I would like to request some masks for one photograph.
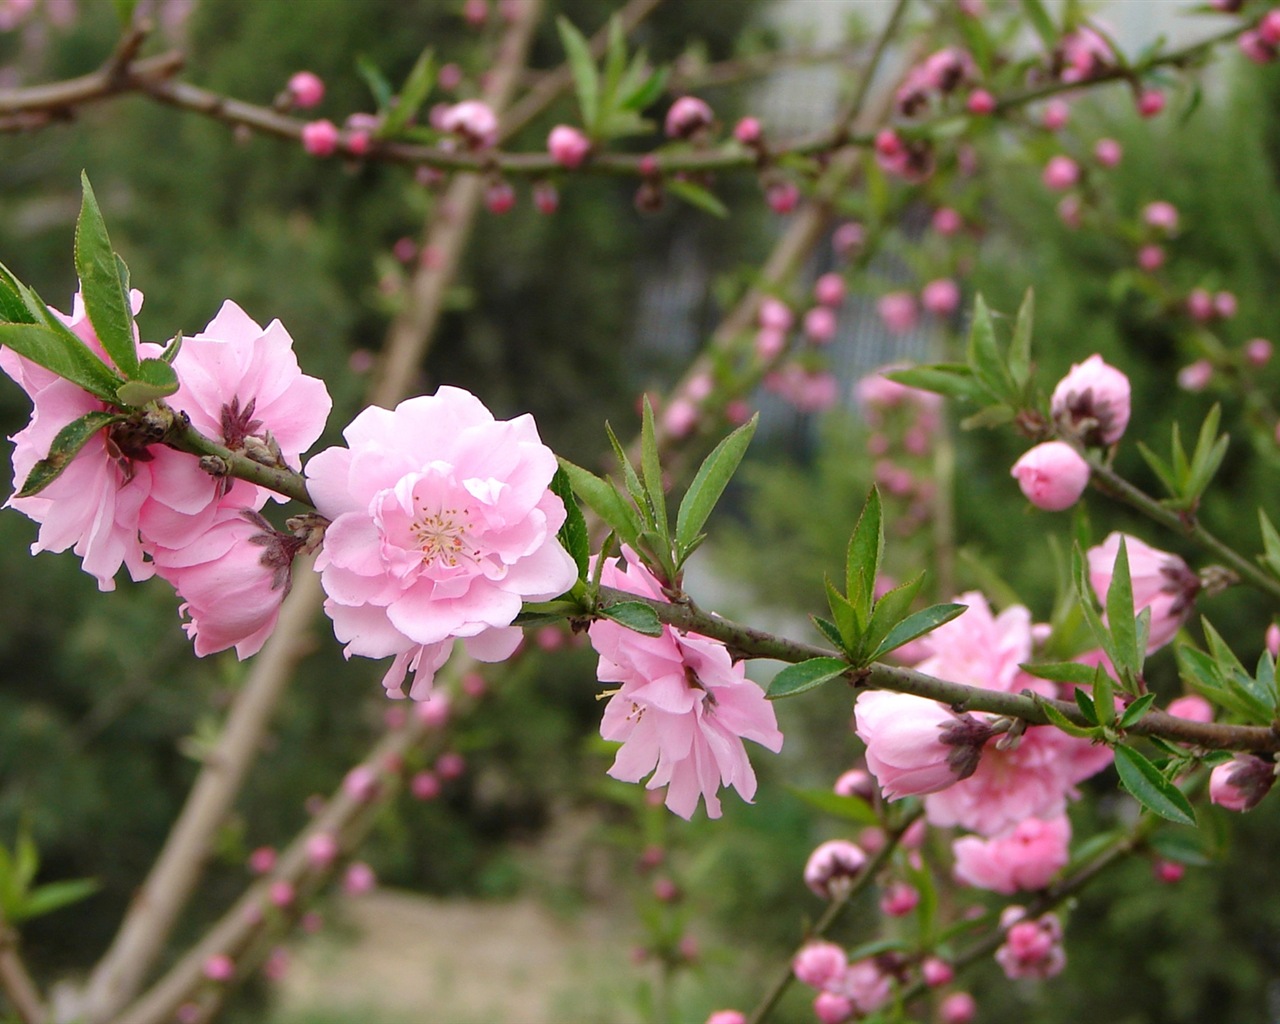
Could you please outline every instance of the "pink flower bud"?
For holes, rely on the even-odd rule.
[[[466,100],[448,107],[441,112],[439,119],[439,130],[459,136],[471,149],[483,149],[491,147],[497,142],[498,120],[491,107],[479,100]]]
[[[368,132],[361,130],[349,131],[344,140],[344,146],[349,153],[356,156],[362,156],[368,153],[372,145],[372,138]]]
[[[1276,763],[1251,754],[1236,754],[1232,760],[1219,765],[1213,769],[1210,776],[1209,791],[1211,801],[1229,810],[1240,812],[1252,810],[1267,794],[1275,781]]]
[[[1273,46],[1280,46],[1280,9],[1271,9],[1264,14],[1258,25],[1257,30],[1261,38],[1267,43]]]
[[[463,72],[459,65],[453,62],[442,65],[437,73],[437,83],[441,89],[447,92],[454,90],[460,85],[463,79]]]
[[[1244,358],[1249,365],[1256,367],[1265,366],[1271,359],[1273,352],[1272,342],[1264,338],[1253,338],[1244,345]]]
[[[1273,658],[1280,657],[1280,626],[1273,622],[1268,627],[1265,633],[1265,644],[1266,648]]]
[[[905,882],[898,881],[890,884],[882,894],[879,905],[882,913],[890,917],[902,917],[912,912],[919,903],[920,895],[916,888]]]
[[[277,858],[276,850],[269,846],[263,846],[252,851],[248,859],[249,868],[254,874],[261,875],[269,873],[275,866]]]
[[[1268,64],[1276,60],[1278,54],[1275,45],[1268,43],[1257,30],[1245,30],[1237,38],[1237,44],[1242,54],[1252,62],[1262,65]]]
[[[1140,268],[1149,273],[1156,271],[1164,264],[1166,257],[1164,250],[1159,245],[1149,244],[1141,247],[1138,252],[1137,261]]]
[[[781,354],[786,347],[787,341],[787,335],[784,331],[766,327],[760,329],[757,333],[755,341],[755,352],[761,360],[767,362],[771,361]]]
[[[407,264],[414,262],[418,256],[418,245],[414,239],[406,236],[399,239],[393,244],[392,253],[397,262]]]
[[[1136,102],[1136,108],[1142,118],[1151,118],[1163,111],[1166,103],[1164,94],[1159,89],[1149,88],[1143,90],[1138,96]]]
[[[373,870],[366,862],[355,862],[350,864],[344,875],[343,884],[343,891],[345,895],[354,897],[371,891],[376,886],[376,876]]]
[[[334,834],[328,831],[319,831],[308,837],[305,846],[305,850],[308,861],[312,867],[321,870],[328,868],[336,859],[340,851],[338,840]]]
[[[847,259],[859,252],[865,243],[866,234],[863,225],[857,222],[849,221],[838,226],[832,234],[832,249],[840,259]]]
[[[340,134],[338,128],[328,119],[314,121],[304,125],[301,131],[301,137],[304,148],[310,155],[318,157],[326,157],[331,155],[336,151]]]
[[[287,87],[295,106],[302,108],[309,108],[318,105],[323,99],[325,92],[324,82],[314,73],[305,70],[297,72],[290,77]]]
[[[1055,915],[1047,914],[1035,921],[1019,920],[1009,921],[1010,916],[1026,913],[1019,907],[1007,907],[1001,917],[1001,924],[1006,927],[1005,942],[996,952],[995,957],[1009,979],[1028,978],[1044,979],[1057,975],[1065,967],[1066,957],[1061,945],[1061,925]]]
[[[1142,216],[1145,223],[1154,228],[1169,233],[1176,231],[1179,223],[1179,216],[1176,207],[1165,201],[1156,201],[1146,205],[1142,211]]]
[[[894,291],[881,296],[877,303],[877,311],[885,326],[891,333],[900,334],[909,332],[916,327],[918,320],[916,301],[912,293],[905,291]]]
[[[957,211],[949,207],[941,207],[935,211],[931,221],[933,229],[944,236],[950,236],[959,233],[963,227],[963,219]]]
[[[995,111],[997,104],[994,95],[987,90],[979,88],[974,90],[969,94],[966,105],[969,112],[978,116],[986,116],[991,114]]]
[[[967,992],[955,992],[945,996],[939,1007],[939,1016],[940,1024],[970,1024],[977,1016],[977,1005],[972,995]]]
[[[954,980],[955,972],[952,966],[947,962],[937,957],[926,957],[921,966],[921,975],[926,985],[932,988],[943,986],[949,984]]]
[[[1184,864],[1160,858],[1153,862],[1153,873],[1157,880],[1163,884],[1174,884],[1182,880],[1185,874],[1185,868]]]
[[[1214,299],[1205,289],[1195,288],[1187,297],[1186,304],[1188,313],[1197,321],[1206,322],[1214,316]]]
[[[665,131],[668,137],[686,139],[707,128],[713,123],[714,116],[710,107],[705,101],[693,96],[684,96],[677,98],[668,111],[665,121]]]
[[[1211,722],[1214,716],[1213,709],[1209,702],[1199,695],[1191,694],[1174,699],[1168,706],[1167,713],[1173,716],[1196,722],[1205,723]]]
[[[793,182],[787,179],[772,181],[765,189],[765,199],[767,204],[773,212],[783,215],[793,212],[799,204],[800,196],[799,187]]]
[[[192,1002],[187,1002],[180,1005],[175,1012],[175,1018],[176,1024],[199,1024],[203,1015],[199,1005]]]
[[[489,13],[488,0],[465,0],[463,7],[462,15],[467,24],[474,28],[482,26],[487,21]]]
[[[674,880],[664,876],[654,880],[652,890],[654,897],[660,902],[669,904],[678,901],[681,896],[681,892]]]
[[[939,703],[909,695],[878,691],[860,693],[855,704],[855,726],[858,737],[866,744],[867,767],[877,780],[885,797],[891,800],[936,792],[972,775],[978,765],[982,747],[993,734],[989,726],[968,714],[958,715]]]
[[[590,151],[591,143],[585,134],[573,127],[565,125],[557,125],[551,131],[548,137],[548,150],[552,158],[562,166],[572,169],[580,166]]]
[[[1063,442],[1051,441],[1036,446],[1025,453],[1012,467],[1011,474],[1018,482],[1020,488],[1029,501],[1037,507],[1047,511],[1061,511],[1074,505],[1082,495],[1089,481],[1090,471],[1088,464],[1073,447]]]
[[[746,1018],[744,1014],[739,1011],[730,1009],[713,1011],[706,1020],[705,1024],[746,1024]]]
[[[818,940],[809,942],[798,951],[792,961],[792,968],[797,980],[814,988],[823,988],[843,975],[848,965],[846,954],[841,947],[831,942]]]
[[[875,788],[873,780],[869,773],[862,769],[852,769],[839,776],[833,786],[833,791],[839,796],[853,796],[869,802],[874,798]]]
[[[686,398],[676,398],[663,410],[661,418],[663,430],[673,438],[681,439],[692,433],[699,423],[700,415],[697,406]]]
[[[867,855],[859,846],[846,840],[831,840],[821,844],[810,854],[804,870],[804,882],[818,897],[825,899],[833,899],[842,895],[866,867]]]
[[[435,771],[443,780],[452,780],[460,777],[465,771],[466,764],[463,755],[457,752],[447,751],[439,756],[435,765]]]
[[[413,712],[420,722],[430,728],[441,728],[446,724],[449,718],[451,702],[447,692],[440,690],[433,690],[428,700],[414,703]]]
[[[1051,413],[1060,428],[1079,437],[1088,445],[1110,445],[1118,441],[1125,432],[1131,413],[1131,386],[1126,374],[1104,362],[1096,353],[1079,364],[1073,364],[1070,370],[1056,385],[1051,397]]]
[[[834,338],[837,331],[837,322],[835,313],[826,306],[816,306],[805,313],[803,330],[807,337],[816,344],[827,344]]]
[[[834,308],[841,306],[845,300],[846,290],[844,279],[839,273],[827,273],[820,276],[815,283],[814,290],[815,301],[821,305]]]
[[[834,992],[822,991],[816,997],[813,1004],[813,1011],[820,1024],[840,1024],[851,1019],[855,1011],[853,1001],[845,996]]]
[[[235,973],[235,963],[227,954],[215,954],[206,960],[203,967],[204,976],[213,982],[224,983],[231,980]]]
[[[1230,319],[1236,315],[1238,308],[1238,301],[1233,292],[1223,290],[1218,292],[1214,295],[1213,302],[1214,313],[1221,319]]]
[[[490,184],[486,190],[484,200],[486,207],[490,213],[500,216],[508,213],[514,208],[516,199],[514,189],[510,183],[504,180],[499,180]]]
[[[921,291],[921,304],[925,310],[938,317],[948,317],[958,309],[960,302],[960,289],[956,282],[949,278],[940,278],[927,283]]]
[[[740,119],[734,129],[733,133],[736,140],[746,146],[754,147],[761,142],[763,135],[761,123],[757,118],[748,116]]]
[[[1070,114],[1070,107],[1066,102],[1060,99],[1053,99],[1046,104],[1042,114],[1042,123],[1047,130],[1054,132],[1061,130],[1068,122]]]
[[[474,699],[478,699],[484,696],[488,689],[487,681],[481,673],[473,671],[465,673],[462,677],[461,682],[463,693]]]
[[[1102,138],[1096,143],[1094,149],[1094,156],[1098,163],[1105,167],[1114,167],[1121,162],[1123,155],[1123,148],[1119,142],[1110,138]]]
[[[744,399],[734,399],[727,403],[724,409],[724,415],[729,424],[733,426],[739,426],[746,423],[752,416],[752,406]]]
[[[1082,223],[1082,204],[1080,198],[1075,195],[1066,195],[1059,203],[1057,207],[1057,213],[1062,223],[1071,230],[1078,230]]]
[[[1197,393],[1205,389],[1211,381],[1214,370],[1212,365],[1207,359],[1200,359],[1181,369],[1177,375],[1177,382],[1180,387],[1191,393]]]
[[[767,297],[761,301],[757,316],[760,327],[783,332],[789,331],[793,323],[793,315],[791,310],[786,304],[775,298]]]
[[[360,803],[369,803],[376,797],[379,787],[379,782],[377,774],[372,768],[366,765],[359,765],[349,771],[343,782],[344,792],[352,799]]]
[[[414,774],[410,781],[410,792],[415,799],[426,802],[435,799],[440,795],[442,788],[440,780],[433,772],[423,770]]]
[[[541,214],[550,216],[558,210],[559,202],[559,194],[557,188],[551,182],[541,181],[534,184],[532,191],[532,198],[535,209]]]
[[[889,159],[902,155],[904,151],[902,140],[896,132],[888,128],[883,128],[876,134],[874,141],[874,147],[878,156]]]
[[[1064,155],[1056,155],[1050,159],[1046,165],[1042,175],[1042,179],[1047,188],[1057,191],[1063,191],[1075,185],[1079,180],[1080,174],[1079,167],[1073,159]]]
[[[283,909],[291,905],[294,901],[296,893],[293,885],[288,880],[278,880],[271,883],[269,890],[269,898],[271,903],[278,908]]]

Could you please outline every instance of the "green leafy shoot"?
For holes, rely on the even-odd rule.
[[[656,436],[656,428],[652,408],[646,394],[643,404],[641,443],[641,470],[643,483],[651,516],[651,528],[663,542],[665,547],[670,548],[670,527],[667,513],[665,492]]]
[[[358,54],[355,59],[356,69],[370,90],[379,111],[386,111],[390,108],[394,94],[393,87],[386,76],[372,59],[363,54]]]
[[[975,300],[973,319],[968,342],[967,361],[975,376],[992,397],[1000,401],[1010,403],[1016,402],[1019,396],[1006,361],[997,344],[994,326],[990,312],[982,296],[978,295]]]
[[[634,631],[650,637],[658,637],[662,635],[664,627],[656,612],[646,603],[635,601],[623,601],[611,605],[598,607],[598,614]]]
[[[126,378],[136,377],[139,364],[134,333],[134,325],[127,284],[127,270],[122,274],[122,263],[112,249],[106,227],[94,193],[86,174],[82,173],[83,200],[75,235],[75,262],[86,312],[104,349]]]
[[[557,27],[572,74],[577,101],[588,136],[594,140],[599,140],[600,114],[600,81],[588,41],[576,27],[561,15],[557,20]]]
[[[378,138],[395,138],[412,122],[429,95],[435,79],[433,52],[427,48],[419,57],[410,71],[394,103],[388,103],[377,132]]]
[[[641,519],[635,508],[610,480],[599,477],[587,470],[561,458],[559,464],[571,483],[573,492],[609,526],[622,543],[634,548],[642,526]]]
[[[1264,511],[1259,507],[1258,514],[1260,527],[1264,548],[1263,554],[1258,557],[1259,563],[1276,577],[1280,579],[1280,536]]]
[[[871,616],[875,584],[884,551],[884,536],[881,499],[877,488],[873,486],[868,496],[850,539],[846,560],[846,592],[860,629],[865,628]]]
[[[792,696],[815,688],[843,676],[851,667],[845,659],[830,657],[816,657],[799,663],[786,666],[773,678],[766,691],[766,697],[771,700]]]
[[[740,464],[754,435],[759,419],[758,414],[749,421],[721,440],[702,463],[681,502],[677,513],[675,543],[678,569],[700,544],[704,536],[701,531]]]
[[[68,330],[32,323],[0,323],[0,344],[71,382],[104,401],[114,404],[118,402],[117,391],[124,382],[78,338]]]
[[[1120,745],[1115,748],[1115,764],[1122,785],[1146,810],[1176,823],[1195,826],[1196,822],[1194,811],[1184,794],[1147,758],[1131,747]]]
[[[729,208],[707,188],[691,181],[673,179],[664,181],[664,187],[667,191],[695,207],[718,218],[726,218],[729,214]]]
[[[1199,432],[1195,449],[1189,458],[1182,442],[1178,423],[1172,424],[1169,460],[1165,460],[1139,441],[1139,451],[1148,465],[1160,480],[1168,495],[1163,503],[1174,509],[1195,511],[1204,493],[1223,462],[1229,443],[1229,434],[1218,434],[1221,418],[1221,406],[1215,405],[1206,416]]]

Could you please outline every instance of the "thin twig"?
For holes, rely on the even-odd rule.
[[[45,1024],[47,1013],[38,989],[25,965],[18,948],[18,935],[0,919],[0,991],[4,992],[17,1018],[24,1024]]]

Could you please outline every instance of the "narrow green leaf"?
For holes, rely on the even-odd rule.
[[[428,49],[423,51],[410,71],[394,103],[390,103],[377,133],[380,138],[395,137],[414,119],[431,91],[435,78],[433,52]]]
[[[1049,701],[1040,695],[1035,695],[1035,701],[1054,727],[1076,738],[1088,738],[1097,735],[1097,729],[1082,727],[1074,723]]]
[[[16,920],[27,920],[48,914],[62,908],[81,901],[97,892],[100,886],[96,880],[82,879],[50,883],[39,887],[32,891],[22,903]]]
[[[1092,688],[1092,695],[1095,709],[1101,725],[1110,726],[1114,723],[1116,718],[1114,688],[1114,681],[1100,663],[1095,667]]]
[[[1274,712],[1269,703],[1256,697],[1246,689],[1228,684],[1214,658],[1188,644],[1183,644],[1174,648],[1181,679],[1212,702],[1238,715],[1247,721],[1258,722],[1269,722]]]
[[[118,21],[122,27],[129,27],[132,23],[134,11],[139,0],[113,0],[113,5]]]
[[[1121,729],[1128,729],[1142,719],[1156,698],[1155,693],[1147,693],[1132,702],[1120,717],[1118,724]]]
[[[720,441],[700,466],[678,509],[676,528],[676,545],[682,551],[689,547],[704,526],[742,460],[755,432],[759,418],[758,414]]]
[[[642,635],[657,637],[663,634],[663,625],[656,612],[647,603],[626,601],[614,604],[598,609],[598,614]]]
[[[960,604],[938,604],[912,614],[898,623],[868,657],[867,661],[876,661],[888,653],[926,634],[963,613],[969,606]]]
[[[766,697],[771,700],[794,695],[817,687],[840,677],[852,667],[843,659],[828,657],[818,657],[785,667],[773,679],[766,692]]]
[[[373,60],[364,54],[360,54],[355,57],[356,70],[369,88],[379,111],[388,111],[394,94],[392,85],[385,75]]]
[[[653,527],[669,549],[670,530],[666,505],[666,499],[656,437],[656,428],[652,408],[646,395],[643,402],[643,411],[641,441],[641,467],[644,485],[653,514]]]
[[[652,526],[655,512],[651,505],[650,499],[622,445],[607,421],[605,427],[607,435],[622,472],[625,485],[638,509],[642,511],[646,523]]]
[[[34,880],[39,867],[40,860],[37,846],[25,826],[19,833],[15,845],[13,868],[16,884],[20,891],[26,891]]]
[[[1083,688],[1077,687],[1072,691],[1075,701],[1086,721],[1095,726],[1100,724],[1099,718],[1096,707],[1092,699]]]
[[[913,579],[890,590],[874,603],[872,613],[864,633],[862,644],[864,648],[874,649],[901,620],[905,619],[922,586],[925,572],[921,571]]]
[[[601,91],[601,108],[607,115],[616,105],[618,91],[627,67],[625,33],[620,19],[616,14],[611,16],[607,28],[607,45],[605,54],[603,87]]]
[[[1186,491],[1186,485],[1189,477],[1190,463],[1180,436],[1180,425],[1175,421],[1171,427],[1171,452],[1170,456],[1173,473],[1178,485],[1178,496],[1182,497]]]
[[[837,629],[842,638],[841,647],[845,650],[857,650],[861,645],[862,634],[865,627],[865,620],[860,620],[854,607],[844,595],[843,596],[827,577],[824,582],[829,606]]]
[[[870,617],[876,579],[883,556],[884,544],[881,499],[877,488],[873,486],[865,502],[849,542],[846,561],[846,593],[858,616],[860,625],[867,623]]]
[[[968,342],[967,361],[976,378],[995,396],[1006,401],[1016,400],[1017,394],[1004,359],[1001,354],[996,339],[994,326],[990,312],[980,293],[975,299],[973,318]]]
[[[1257,560],[1274,575],[1280,578],[1280,535],[1275,528],[1263,509],[1259,506],[1258,511],[1259,522],[1264,546],[1264,552]]]
[[[619,105],[624,110],[640,113],[647,108],[661,96],[665,88],[669,72],[667,68],[660,68],[647,74],[635,88],[619,97]],[[634,65],[643,71],[646,63],[642,54],[637,54]]]
[[[1089,580],[1087,563],[1079,543],[1073,546],[1072,559],[1072,577],[1076,592],[1077,602],[1096,643],[1101,647],[1113,665],[1118,664],[1118,659],[1111,634],[1099,615],[1094,602],[1094,594]]]
[[[163,361],[172,365],[181,349],[184,339],[183,333],[179,332],[170,341],[162,352],[160,357]]]
[[[97,201],[87,176],[82,172],[83,199],[75,234],[75,262],[86,312],[104,349],[127,379],[136,376],[139,365],[133,326],[133,319],[128,292],[122,287],[120,271]]]
[[[4,266],[0,263],[0,322],[30,324],[36,322],[23,297],[21,285]]]
[[[960,427],[964,430],[998,427],[1013,421],[1015,414],[1014,409],[1009,405],[1001,403],[987,406],[960,421]]]
[[[825,638],[839,649],[843,649],[846,644],[837,625],[829,620],[816,616],[811,616],[812,621],[817,629],[823,634]]]
[[[576,565],[579,579],[585,579],[588,573],[589,559],[589,536],[585,520],[574,496],[571,479],[563,467],[558,467],[550,483],[550,489],[562,500],[566,513],[566,518],[558,533],[557,537]]]
[[[1165,859],[1190,866],[1201,867],[1209,866],[1215,860],[1210,851],[1206,849],[1204,839],[1198,832],[1191,832],[1162,829],[1149,839],[1148,843],[1155,852]]]
[[[968,366],[960,364],[932,364],[884,373],[886,378],[908,386],[936,393],[961,401],[985,401],[994,398],[975,378]]]
[[[564,459],[559,459],[560,467],[568,475],[574,491],[617,535],[624,544],[634,548],[641,526],[637,512],[619,492],[614,484]]]
[[[1134,604],[1126,542],[1122,536],[1120,542],[1106,599],[1107,619],[1117,657],[1112,660],[1123,683],[1131,685],[1142,668],[1143,654],[1138,650],[1135,623]]]
[[[176,393],[179,387],[179,383],[176,373],[171,365],[163,359],[149,358],[139,363],[132,379],[121,385],[117,390],[117,399],[122,405],[138,407]]]
[[[788,787],[793,794],[806,803],[819,810],[836,817],[862,825],[879,825],[879,820],[875,811],[866,801],[854,796],[843,796],[826,789]]]
[[[1022,670],[1035,677],[1066,684],[1083,685],[1091,685],[1094,677],[1094,667],[1077,662],[1024,664],[1019,666]]]
[[[1023,9],[1034,30],[1041,40],[1045,48],[1050,51],[1056,47],[1059,34],[1051,18],[1040,0],[1021,0]]]
[[[124,382],[78,339],[68,331],[60,331],[38,324],[0,323],[0,344],[10,348],[18,354],[68,380],[105,401],[116,403],[116,390]]]
[[[1258,691],[1262,699],[1269,702],[1274,707],[1280,706],[1280,692],[1278,692],[1275,669],[1275,662],[1270,652],[1264,649],[1259,658],[1255,675]]]
[[[1130,747],[1121,745],[1115,748],[1115,762],[1122,786],[1145,808],[1162,817],[1180,824],[1195,825],[1196,821],[1193,809],[1182,792],[1164,777],[1156,767],[1140,753]]]
[[[587,40],[565,17],[557,17],[557,27],[573,77],[576,94],[583,121],[589,135],[594,138],[599,119],[599,81],[598,74]]]
[[[1144,443],[1139,440],[1138,450],[1147,464],[1157,476],[1171,497],[1178,497],[1181,492],[1180,486],[1171,466],[1159,456]]]
[[[99,411],[89,413],[73,421],[61,429],[55,437],[47,457],[38,461],[32,469],[15,497],[24,498],[37,494],[55,480],[71,462],[82,448],[105,426],[123,420],[124,416],[108,412]]]
[[[669,179],[664,182],[664,186],[667,191],[693,206],[719,218],[728,218],[729,208],[708,189],[691,181]]]
[[[1025,389],[1030,378],[1031,366],[1031,346],[1034,315],[1034,291],[1028,287],[1016,318],[1009,353],[1009,371],[1018,389]]]

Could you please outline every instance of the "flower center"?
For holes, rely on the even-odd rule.
[[[474,549],[469,530],[469,509],[443,508],[436,511],[429,510],[425,505],[419,504],[418,514],[410,524],[410,531],[420,552],[424,564],[438,564],[454,569],[462,563],[475,564],[481,552]]]

